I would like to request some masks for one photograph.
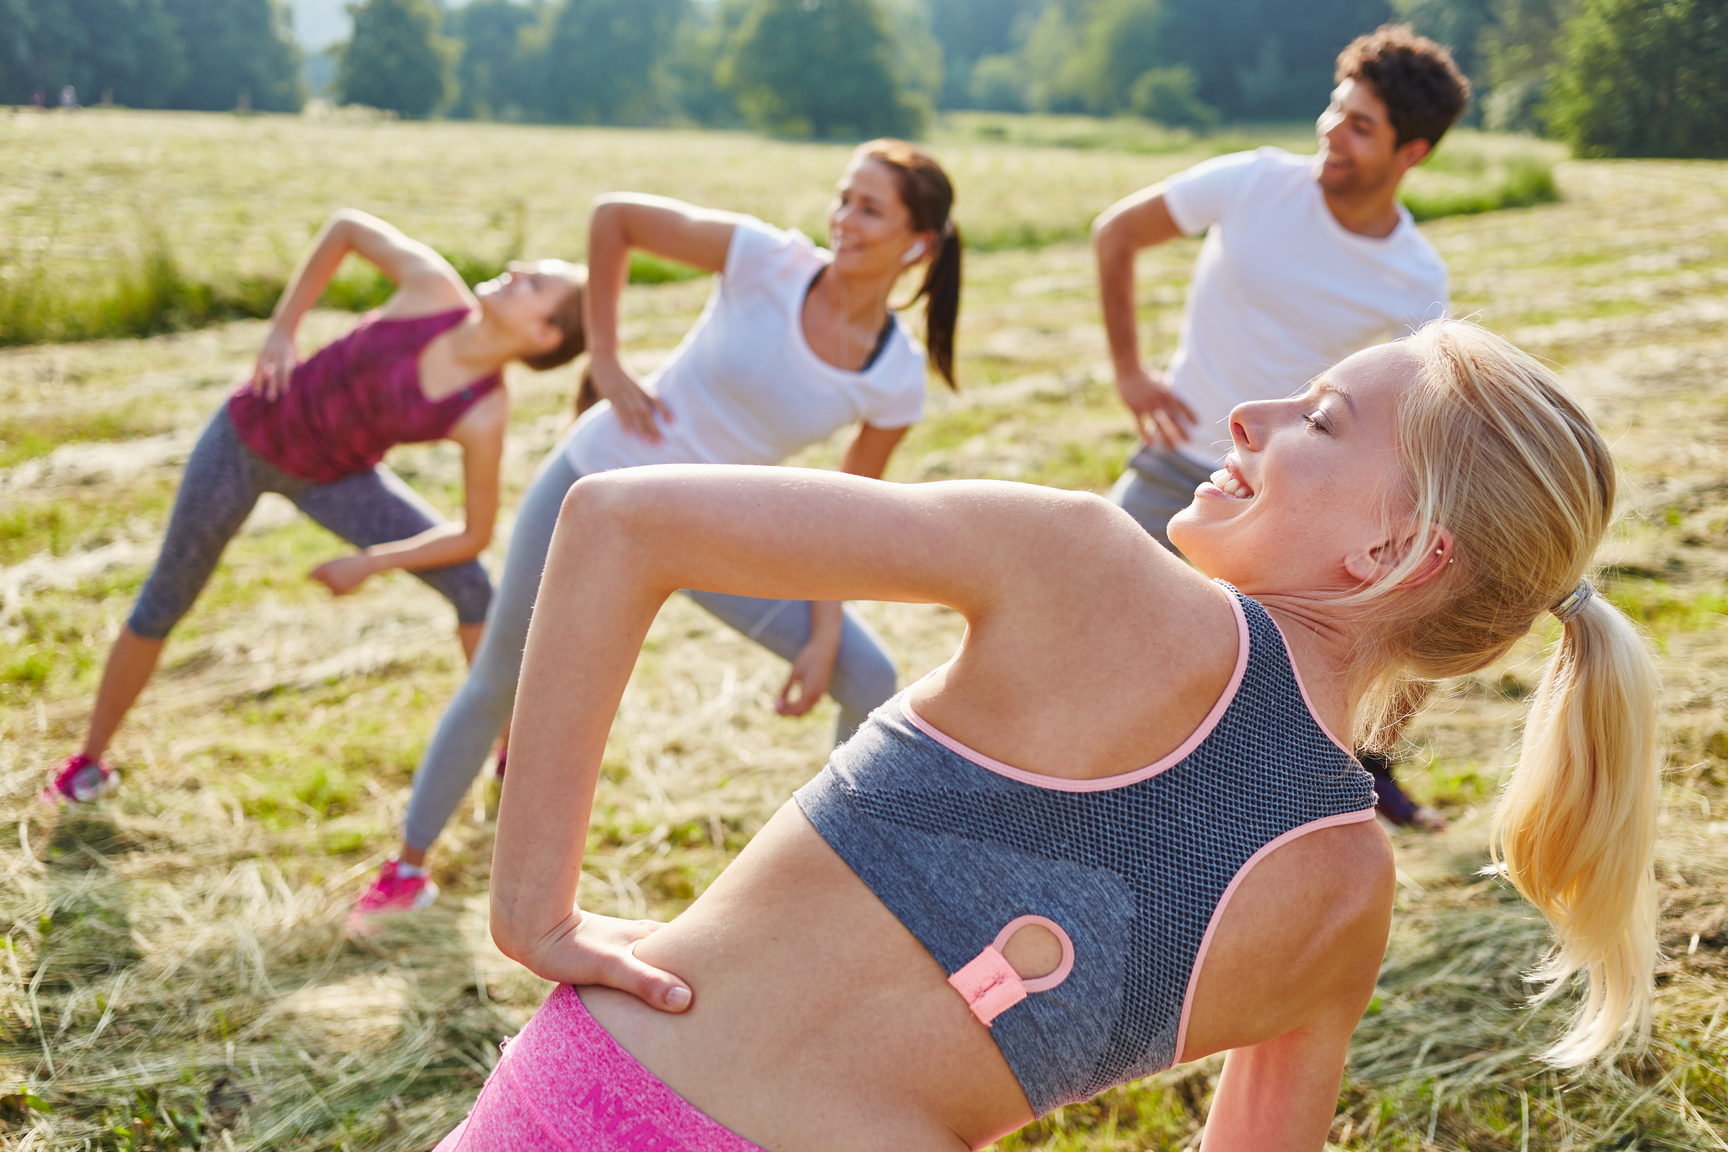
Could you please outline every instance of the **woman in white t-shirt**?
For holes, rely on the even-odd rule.
[[[522,502],[483,640],[463,686],[445,715],[415,775],[400,858],[387,862],[355,907],[350,923],[361,929],[375,913],[426,907],[437,895],[423,868],[426,851],[460,801],[511,713],[531,609],[564,495],[580,476],[624,467],[677,463],[774,464],[852,424],[858,428],[840,466],[848,473],[879,478],[894,448],[923,411],[926,353],[888,304],[897,281],[918,264],[927,265],[916,298],[925,296],[928,356],[951,388],[953,336],[959,301],[962,242],[950,216],[953,188],[934,158],[901,140],[879,140],[859,146],[842,175],[828,213],[829,250],[752,218],[652,196],[621,194],[600,198],[591,219],[586,307],[591,362],[583,393],[599,396],[543,463]],[[775,708],[783,716],[803,715],[828,693],[841,705],[837,739],[843,740],[896,689],[896,668],[878,639],[840,603],[763,600],[691,590],[690,596],[721,620],[792,662]],[[633,247],[719,274],[701,318],[665,363],[645,381],[638,381],[619,357],[617,308]]]

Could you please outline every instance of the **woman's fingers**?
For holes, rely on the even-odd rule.
[[[777,714],[786,717],[802,716],[813,708],[818,697],[807,690],[801,671],[794,666],[775,702],[774,708]],[[794,688],[798,694],[794,698]]]
[[[797,717],[808,713],[827,693],[831,680],[836,653],[823,645],[813,643],[800,651],[793,662],[787,678],[775,703],[776,714],[788,717]]]
[[[595,392],[609,401],[625,432],[653,444],[661,443],[660,422],[671,423],[672,415],[667,405],[645,389],[619,362],[608,361],[595,363],[592,376]]]
[[[569,982],[605,985],[631,994],[662,1011],[682,1012],[690,1006],[692,995],[688,985],[674,975],[640,960],[633,951],[636,943],[661,928],[662,924],[645,921],[626,921],[584,913],[573,936],[581,971]]]
[[[618,979],[610,985],[630,993],[652,1006],[661,1010],[675,1013],[684,1011],[690,1006],[692,995],[688,986],[671,974],[647,964],[635,957],[632,952],[619,958],[617,969]]]
[[[657,418],[668,413],[663,403],[632,382],[629,389],[629,399],[622,415],[633,433],[653,444],[659,444],[662,438]]]

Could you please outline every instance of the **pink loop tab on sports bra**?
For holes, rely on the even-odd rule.
[[[1050,990],[1063,982],[1071,972],[1075,961],[1075,952],[1071,939],[1061,926],[1046,917],[1027,915],[1012,920],[980,954],[949,977],[949,982],[966,1000],[973,1014],[987,1027],[1003,1012],[1026,999],[1028,994]],[[1043,927],[1056,935],[1062,949],[1062,960],[1056,968],[1046,975],[1030,979],[1023,979],[1004,956],[1003,948],[1019,929],[1032,925]]]

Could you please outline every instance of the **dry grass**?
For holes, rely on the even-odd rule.
[[[89,812],[55,815],[33,802],[44,768],[76,739],[103,653],[149,563],[186,447],[256,347],[262,326],[248,321],[170,337],[0,351],[0,440],[38,437],[0,470],[0,825],[17,831],[0,852],[0,1097],[0,1143],[12,1148],[427,1148],[465,1111],[497,1048],[545,992],[491,947],[483,926],[491,831],[483,787],[456,818],[434,861],[446,894],[435,909],[358,946],[340,939],[339,922],[362,877],[391,847],[413,765],[460,673],[445,606],[411,580],[395,576],[334,603],[300,577],[335,544],[278,502],[264,504],[169,651],[166,667],[115,745],[129,787]],[[1559,1078],[1532,1061],[1554,1022],[1522,1012],[1517,974],[1542,948],[1528,910],[1480,877],[1486,803],[1511,759],[1522,695],[1535,678],[1537,642],[1448,695],[1420,728],[1410,780],[1455,819],[1443,837],[1399,836],[1399,913],[1376,1004],[1360,1029],[1332,1140],[1346,1149],[1712,1148],[1728,1146],[1723,1030],[1728,1030],[1728,814],[1728,639],[1719,616],[1727,574],[1728,166],[1637,162],[1562,165],[1563,204],[1429,224],[1453,269],[1460,305],[1563,367],[1618,446],[1629,486],[1616,595],[1651,623],[1668,685],[1671,788],[1662,844],[1665,958],[1657,1033],[1648,1052],[1594,1072]],[[724,137],[442,126],[245,122],[271,146],[238,156],[229,118],[161,117],[119,139],[114,118],[71,121],[83,154],[117,166],[105,194],[94,162],[67,174],[61,199],[124,238],[131,193],[187,211],[188,249],[242,265],[298,243],[324,207],[348,200],[366,160],[388,165],[366,205],[420,228],[484,231],[490,206],[527,194],[536,247],[573,236],[590,191],[639,185],[809,225],[840,153]],[[601,911],[669,916],[685,905],[824,756],[832,712],[789,723],[767,709],[778,663],[679,600],[656,622],[609,749],[582,898]],[[893,465],[896,479],[989,475],[1098,489],[1111,479],[1130,441],[1106,381],[1087,251],[1058,244],[972,259],[960,348],[965,394],[940,395]],[[1196,1133],[1217,1065],[1206,1061],[1063,1111],[1001,1145],[1054,1152],[1185,1147]],[[1045,194],[1082,215],[1165,170],[1166,157],[982,145],[961,186],[969,212]],[[559,427],[570,378],[515,376],[507,507]],[[954,617],[931,607],[864,605],[912,678],[945,658],[959,632]],[[645,363],[670,348],[700,307],[704,286],[687,282],[632,292],[626,338]],[[1141,286],[1156,349],[1173,346],[1191,242],[1146,257]],[[448,450],[414,447],[391,460],[437,503],[452,508],[458,461]],[[34,168],[0,185],[9,219],[45,201],[52,178]],[[353,319],[319,312],[307,340],[327,339]],[[564,192],[578,144],[587,176]],[[1076,157],[1102,157],[1067,182]],[[227,204],[200,224],[194,206]]]
[[[447,253],[471,283],[493,274],[504,259],[526,254],[581,257],[591,197],[621,187],[725,204],[819,234],[831,184],[849,148],[773,141],[739,133],[633,131],[429,122],[409,124],[354,117],[221,116],[92,111],[73,116],[0,113],[0,140],[9,160],[0,192],[0,345],[159,334],[227,319],[266,316],[298,254],[323,218],[339,205],[362,207],[388,218]],[[1277,126],[1198,138],[1136,120],[958,115],[947,118],[935,143],[962,193],[958,217],[975,251],[1029,248],[1084,238],[1093,215],[1119,195],[1213,155],[1266,143],[1308,148],[1313,134],[1302,126]],[[1559,150],[1527,138],[1458,133],[1413,178],[1406,192],[1420,217],[1535,203]],[[386,285],[352,264],[325,296],[332,305],[360,310],[377,303]],[[677,274],[673,266],[658,264],[642,273]]]

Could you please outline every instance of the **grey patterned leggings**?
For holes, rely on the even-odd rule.
[[[563,499],[579,477],[559,443],[542,464],[519,508],[496,598],[481,643],[464,683],[444,715],[416,772],[404,826],[404,839],[410,847],[423,851],[431,846],[480,770],[513,707],[532,608]],[[829,692],[841,706],[836,742],[847,739],[875,707],[889,699],[896,689],[897,671],[884,646],[848,607]],[[808,602],[766,600],[696,591],[685,593],[726,624],[790,661],[809,640],[811,628]]]
[[[212,575],[221,555],[265,491],[285,495],[315,521],[358,548],[409,538],[444,521],[437,511],[385,466],[318,485],[283,473],[251,450],[237,437],[225,402],[204,430],[186,465],[161,551],[126,625],[131,631],[150,640],[163,640],[191,607]],[[463,625],[483,622],[491,596],[491,583],[482,565],[476,560],[457,565],[411,572],[450,601]]]

